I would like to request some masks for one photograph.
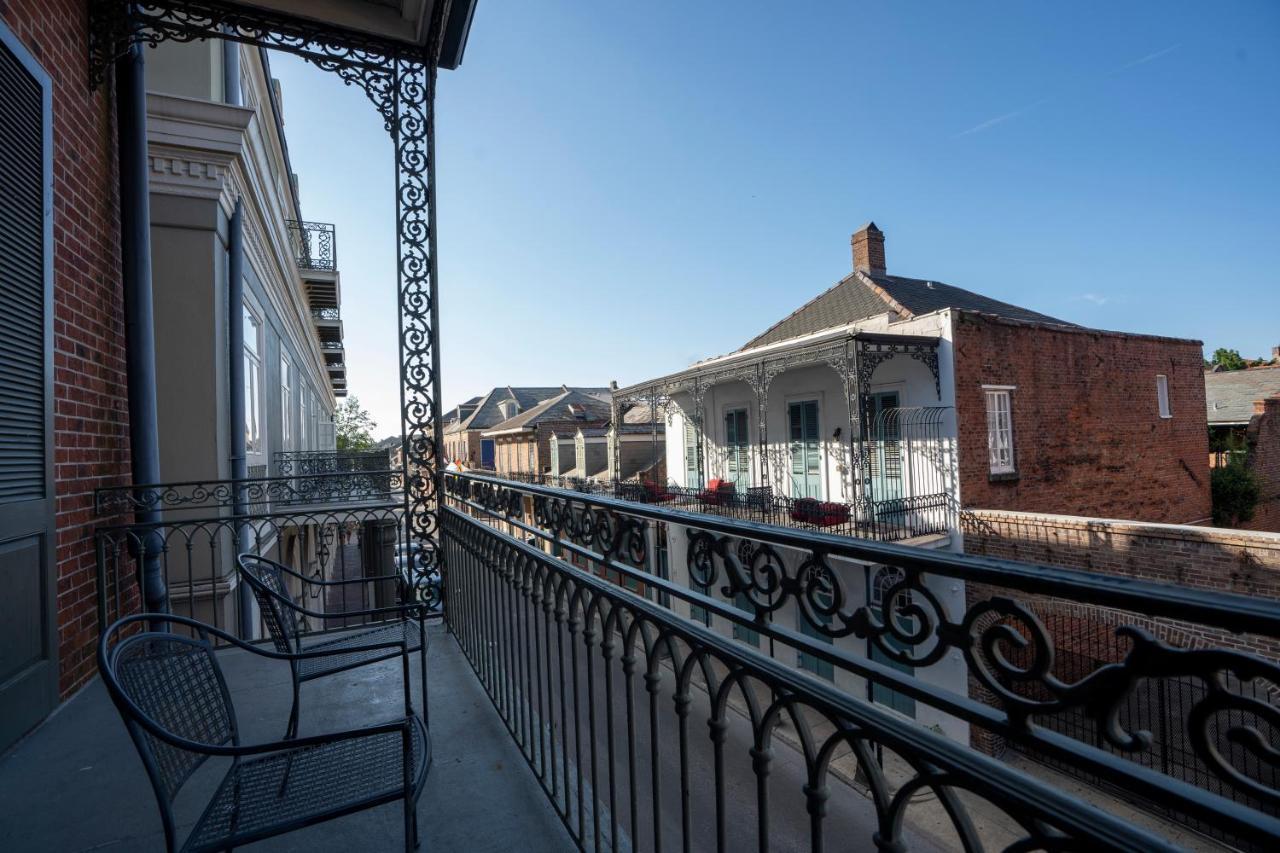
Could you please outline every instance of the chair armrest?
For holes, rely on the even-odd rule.
[[[214,756],[229,757],[242,757],[290,750],[405,731],[412,726],[412,719],[407,715],[403,720],[348,730],[240,746],[206,744],[179,737],[164,729],[145,715],[138,718],[138,722],[152,734],[183,750]]]
[[[297,605],[286,605],[296,612],[312,618],[323,619],[338,619],[357,616],[370,616],[389,615],[393,613],[399,613],[409,618],[413,615],[405,611],[426,610],[425,606],[421,604],[403,604],[383,607],[355,610],[346,610],[327,612],[312,611]]]
[[[351,740],[356,740],[377,735],[411,730],[413,724],[411,716],[407,715],[401,720],[355,729],[263,743],[220,748],[229,750],[224,754],[243,756],[290,750]]]
[[[407,654],[408,650],[407,643],[402,640],[356,646],[345,646],[340,649],[312,651],[304,651],[292,653],[285,653],[273,652],[267,656],[291,660],[318,659],[339,654],[380,651],[384,650],[399,649],[403,654]]]

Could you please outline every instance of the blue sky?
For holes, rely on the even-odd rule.
[[[849,233],[870,218],[885,231],[889,272],[940,280],[1089,326],[1198,339],[1258,357],[1280,343],[1280,6],[1273,2],[1174,3],[872,3],[608,2],[481,0],[462,68],[441,75],[436,109],[444,404],[446,408],[496,385],[629,384],[735,348],[849,272]],[[398,432],[391,144],[363,93],[291,57],[274,55],[273,69],[283,85],[287,133],[307,218],[337,223],[350,387],[379,422],[378,435]]]

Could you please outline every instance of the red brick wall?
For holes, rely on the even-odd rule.
[[[95,584],[93,490],[98,486],[127,484],[129,467],[123,314],[119,258],[118,179],[116,171],[114,108],[108,85],[90,92],[87,74],[87,4],[81,0],[0,0],[0,17],[43,67],[53,81],[54,134],[55,394],[58,596],[61,692],[65,698],[95,674],[94,649],[98,633]]]
[[[1280,397],[1272,397],[1254,402],[1255,413],[1246,431],[1248,451],[1245,464],[1258,476],[1260,494],[1254,517],[1239,527],[1252,530],[1280,532]]]
[[[1181,523],[1206,519],[1210,513],[1209,481],[1203,460],[1208,452],[1201,343],[1197,342],[1014,322],[956,311],[954,331],[960,490],[962,506]],[[1017,478],[996,481],[990,478],[984,385],[1011,385]],[[1172,419],[1158,416],[1156,374],[1168,376]]]

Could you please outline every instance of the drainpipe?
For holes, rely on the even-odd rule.
[[[232,479],[239,481],[247,478],[246,420],[245,413],[246,407],[244,375],[243,248],[243,201],[237,198],[229,224],[228,253],[228,367],[230,459]],[[242,583],[237,586],[240,636],[249,640],[253,619],[251,592],[247,585]],[[247,529],[237,526],[235,549],[237,555],[248,550],[251,536]],[[233,514],[240,517],[248,513],[242,489],[238,487],[233,490]]]
[[[118,136],[121,197],[120,208],[126,342],[126,368],[129,407],[132,472],[134,484],[154,484],[160,480],[155,362],[155,342],[151,260],[145,77],[145,68],[141,46],[136,44],[116,62]],[[143,602],[147,612],[167,613],[170,609],[160,556],[164,538],[153,529],[135,545],[140,567]],[[149,507],[137,512],[137,521],[146,525],[161,520],[157,508]]]
[[[230,460],[232,480],[247,479],[247,457],[245,427],[243,288],[243,202],[238,196],[228,226],[228,367]],[[241,105],[240,76],[240,51],[238,42],[222,40],[224,102],[231,105]],[[251,591],[244,583],[237,585],[237,600],[240,634],[242,638],[250,639],[253,622]],[[238,517],[248,513],[242,490],[236,487],[233,492],[232,513]],[[248,550],[249,531],[237,526],[235,547],[236,555]]]
[[[237,106],[242,105],[240,86],[240,61],[239,42],[223,39],[222,44],[224,99],[225,104]]]

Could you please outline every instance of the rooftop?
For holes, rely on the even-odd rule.
[[[1253,405],[1254,401],[1280,394],[1280,364],[1232,371],[1205,371],[1207,418],[1210,425],[1234,425],[1247,424],[1254,414]]]
[[[975,292],[936,281],[856,271],[743,345],[744,350],[782,341],[888,313],[896,315],[894,319],[907,319],[948,308],[969,310],[1011,319],[1070,326],[1074,324],[1034,311],[987,297]]]

